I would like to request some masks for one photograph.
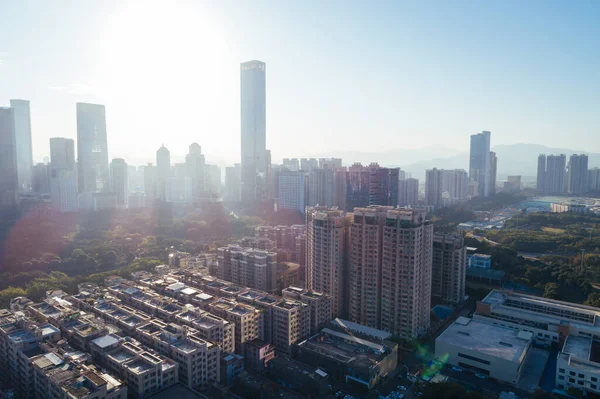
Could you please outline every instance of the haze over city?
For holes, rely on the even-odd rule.
[[[164,143],[176,158],[183,159],[190,141],[198,141],[215,162],[239,162],[239,63],[253,58],[267,62],[267,144],[274,160],[297,155],[335,155],[339,151],[379,151],[436,146],[432,158],[466,150],[469,134],[486,129],[494,132],[494,144],[530,143],[600,152],[598,139],[600,91],[600,4],[589,0],[571,8],[569,2],[452,2],[367,4],[355,2],[169,2],[168,8],[159,2],[66,2],[26,1],[0,3],[0,37],[11,40],[0,41],[0,89],[3,103],[12,97],[31,100],[34,160],[48,156],[47,144],[50,137],[76,138],[75,101],[106,104],[109,154],[135,164],[152,161],[155,150]]]

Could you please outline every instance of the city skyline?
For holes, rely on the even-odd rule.
[[[72,17],[63,29],[56,29],[52,16],[59,10],[27,7],[25,3],[0,5],[2,13],[11,17],[0,32],[9,37],[20,37],[19,45],[8,43],[0,49],[0,70],[5,77],[0,89],[9,98],[25,98],[31,101],[34,160],[47,156],[47,138],[59,136],[75,138],[72,104],[81,101],[106,104],[109,132],[121,140],[109,142],[109,153],[139,164],[150,159],[149,154],[165,140],[160,136],[169,131],[168,148],[183,148],[195,141],[217,160],[234,163],[239,153],[239,88],[236,77],[240,62],[256,58],[269,63],[267,117],[270,134],[266,142],[275,160],[291,155],[286,149],[292,147],[301,155],[315,155],[310,143],[317,138],[324,153],[333,149],[381,151],[390,147],[419,148],[433,142],[456,150],[468,142],[456,135],[486,129],[496,132],[495,143],[546,142],[553,146],[567,146],[573,140],[584,141],[592,137],[599,117],[596,112],[598,58],[591,49],[596,47],[599,28],[591,23],[597,19],[600,8],[593,3],[566,10],[565,6],[541,7],[541,3],[470,5],[458,15],[450,4],[440,3],[433,16],[421,6],[401,4],[375,7],[369,11],[381,25],[350,26],[343,18],[328,29],[315,27],[304,39],[298,32],[305,18],[325,18],[336,9],[335,4],[321,5],[319,16],[294,5],[277,5],[267,13],[262,2],[253,9],[234,9],[232,2],[209,6],[180,4],[167,11],[152,5],[110,3],[72,6],[67,11]],[[373,80],[361,84],[361,96],[352,95],[349,83],[358,72],[377,65]],[[38,35],[23,31],[29,19],[38,17],[46,37],[37,44]],[[151,121],[146,117],[157,96],[177,100],[160,102],[163,116]],[[48,47],[36,55],[36,64],[46,65],[43,76],[26,63],[29,54],[39,50],[40,44]],[[365,12],[357,4],[338,11],[350,21]],[[341,40],[360,36],[354,45],[365,54],[357,60]],[[262,19],[276,15],[271,28],[257,28],[248,14]],[[354,137],[366,131],[374,139],[365,144],[341,138]],[[162,18],[170,29],[165,32],[153,32],[155,19]],[[495,15],[511,12],[510,32]],[[399,51],[383,52],[381,47],[368,45],[381,40]],[[175,66],[179,64],[178,76],[156,81]],[[566,47],[574,36],[587,38],[576,48]],[[139,34],[127,31],[132,22],[139,26]],[[136,144],[137,132],[143,132],[147,140]],[[455,61],[461,57],[447,58],[451,51],[464,56],[464,61]],[[585,149],[600,151],[593,139]],[[576,63],[577,74],[563,74]],[[174,37],[181,38],[181,44],[169,47]],[[444,65],[443,73],[432,69],[432,65]],[[112,42],[123,43],[110,49],[105,43]],[[185,46],[199,49],[191,55]],[[177,111],[176,121],[166,115]],[[477,37],[469,33],[472,28],[480,32]],[[310,70],[318,62],[320,73]],[[132,55],[124,49],[138,48]],[[557,57],[568,50],[569,57]],[[469,119],[461,116],[469,109]],[[83,33],[82,26],[92,25]],[[138,149],[129,155],[128,148]]]

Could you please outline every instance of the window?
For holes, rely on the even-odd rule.
[[[571,371],[570,370],[569,375],[574,376],[577,374],[573,371]]]
[[[591,381],[596,382],[598,381],[597,377],[591,377]]]
[[[559,373],[565,373],[565,369],[561,368],[560,370],[559,368]]]
[[[565,376],[561,375],[559,375],[558,378],[560,380],[564,380],[565,378]]]
[[[571,383],[575,383],[575,380],[573,378],[569,378],[569,382]]]
[[[597,386],[594,384],[592,384],[590,385],[592,389],[597,389]]]

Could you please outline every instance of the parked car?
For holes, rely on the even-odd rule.
[[[478,374],[475,374],[477,378],[483,379],[487,379],[488,377],[487,375],[480,373],[476,373]]]
[[[406,391],[407,389],[407,387],[402,385],[400,385],[396,388],[403,391]]]
[[[462,368],[455,366],[454,365],[451,369],[454,371],[458,372],[462,372],[463,370]]]

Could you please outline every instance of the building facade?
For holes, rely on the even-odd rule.
[[[578,155],[577,153],[570,156],[568,167],[568,173],[567,177],[568,185],[567,190],[569,194],[581,194],[587,192],[588,166],[588,156],[584,154]]]
[[[107,138],[105,109],[104,105],[83,103],[76,103],[77,115],[77,154],[78,176],[78,189],[81,194],[83,192],[88,193],[108,191],[109,187],[109,170],[107,146]]]
[[[14,126],[14,112],[12,108],[1,107],[0,110],[0,208],[8,208],[17,206],[19,202],[19,190],[17,162],[16,140]]]
[[[332,297],[333,303],[333,315],[336,317],[346,312],[347,304],[347,282],[346,249],[348,237],[348,229],[349,221],[344,212],[335,208],[319,207],[307,208],[306,217],[307,234],[306,273],[306,284],[308,289],[323,293]]]
[[[463,237],[458,235],[435,233],[433,239],[432,283],[431,295],[440,299],[444,302],[460,304],[464,301],[465,295],[466,265],[466,250]]]
[[[400,208],[388,211],[383,232],[383,241],[381,321],[380,328],[402,338],[414,338],[425,332],[429,328],[430,322],[433,236],[433,224],[425,218],[425,211],[414,209]]]
[[[267,171],[266,146],[266,63],[259,61],[250,61],[241,64],[240,72],[241,82],[241,193],[242,201],[253,201],[263,199],[263,193],[259,191],[263,186],[258,179],[264,178]]]
[[[111,161],[110,168],[110,175],[111,191],[117,196],[117,206],[124,208],[128,206],[129,192],[129,188],[128,169],[127,164],[123,158],[116,158]]]
[[[31,127],[30,106],[30,102],[26,100],[10,99],[10,106],[13,110],[14,116],[14,124],[17,166],[19,190],[24,191],[29,191],[32,181],[32,169],[33,165],[32,144]]]
[[[383,244],[383,231],[388,211],[392,211],[394,207],[378,206],[373,206],[366,208],[354,208],[350,230],[349,261],[349,319],[354,322],[374,328],[380,328],[381,312]]]
[[[488,131],[483,131],[480,133],[471,135],[470,144],[469,180],[472,181],[477,182],[478,188],[478,195],[482,197],[486,197],[490,195],[490,143],[491,133]]]

